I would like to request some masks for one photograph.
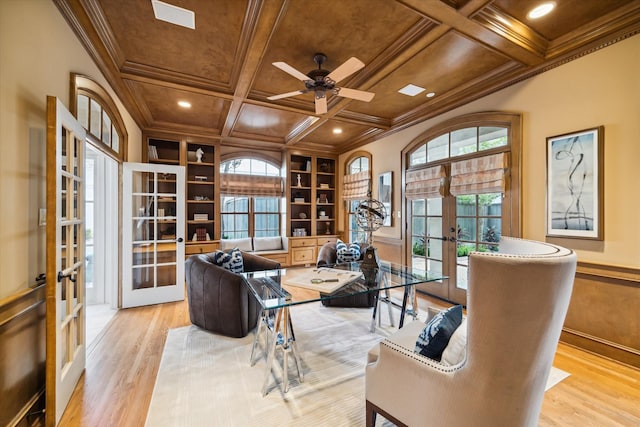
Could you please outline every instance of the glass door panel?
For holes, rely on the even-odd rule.
[[[181,300],[184,296],[184,263],[178,260],[184,260],[184,194],[185,190],[184,167],[170,165],[125,163],[123,175],[124,205],[124,224],[130,224],[123,237],[124,246],[127,251],[123,264],[123,306],[127,307]]]
[[[444,262],[446,255],[444,248],[446,241],[443,231],[443,205],[444,199],[438,198],[411,200],[412,231],[411,264],[413,268],[422,269],[438,273],[444,273]],[[447,289],[444,281],[426,283],[418,286],[418,289],[443,298],[447,298]]]
[[[468,287],[468,254],[473,251],[497,251],[502,228],[502,193],[489,193],[487,194],[456,196],[456,222],[457,226],[456,265],[456,288],[467,291]]]

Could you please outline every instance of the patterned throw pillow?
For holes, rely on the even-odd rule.
[[[237,248],[233,248],[230,252],[226,252],[218,250],[214,253],[213,258],[213,263],[221,267],[234,273],[241,273],[244,271],[243,264],[243,260],[241,251]]]
[[[339,239],[337,239],[336,247],[337,263],[345,263],[349,262],[358,261],[360,257],[360,248],[358,243],[352,243],[347,246],[347,244]]]
[[[462,322],[462,305],[457,305],[435,315],[421,332],[417,340],[415,348],[415,352],[435,360],[440,360],[443,352],[447,345],[452,335]]]

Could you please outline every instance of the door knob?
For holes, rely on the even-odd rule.
[[[180,236],[177,240],[177,242],[181,243],[182,241],[183,243],[183,238],[181,237]]]

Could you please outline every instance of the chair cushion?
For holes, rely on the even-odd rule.
[[[212,259],[213,263],[221,267],[234,273],[242,273],[244,270],[243,262],[242,253],[238,248],[234,248],[230,251],[226,252],[218,250],[214,253]]]
[[[442,354],[441,363],[452,366],[461,363],[465,358],[467,338],[467,320],[466,317],[452,335],[447,345]]]
[[[254,251],[262,251],[281,250],[283,249],[282,240],[281,236],[275,236],[273,237],[255,237],[253,240]]]
[[[221,250],[226,250],[236,248],[240,250],[249,252],[253,251],[252,242],[252,238],[246,237],[247,238],[231,239],[220,239]]]
[[[418,337],[415,348],[415,352],[435,360],[440,360],[443,352],[449,342],[452,335],[462,322],[462,305],[456,305],[438,314],[428,322]]]
[[[339,239],[337,239],[336,246],[336,263],[342,263],[358,261],[360,257],[360,246],[356,243],[352,243],[347,246],[347,244]]]

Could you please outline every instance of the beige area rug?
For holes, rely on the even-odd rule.
[[[169,331],[146,422],[147,426],[287,426],[364,426],[364,368],[368,350],[394,330],[385,321],[375,334],[369,332],[371,310],[344,308],[325,308],[319,302],[293,307],[291,313],[305,382],[298,383],[294,365],[290,357],[289,377],[294,379],[288,392],[284,395],[279,385],[283,373],[278,369],[270,375],[269,393],[263,398],[261,392],[266,369],[266,360],[262,356],[252,368],[249,362],[254,333],[240,339],[229,338],[209,333],[194,326],[173,329]],[[548,388],[565,378],[568,374],[554,368],[550,375]],[[379,416],[377,425],[392,425]],[[383,320],[388,321],[386,308],[383,312]],[[398,312],[393,313],[397,322]]]

